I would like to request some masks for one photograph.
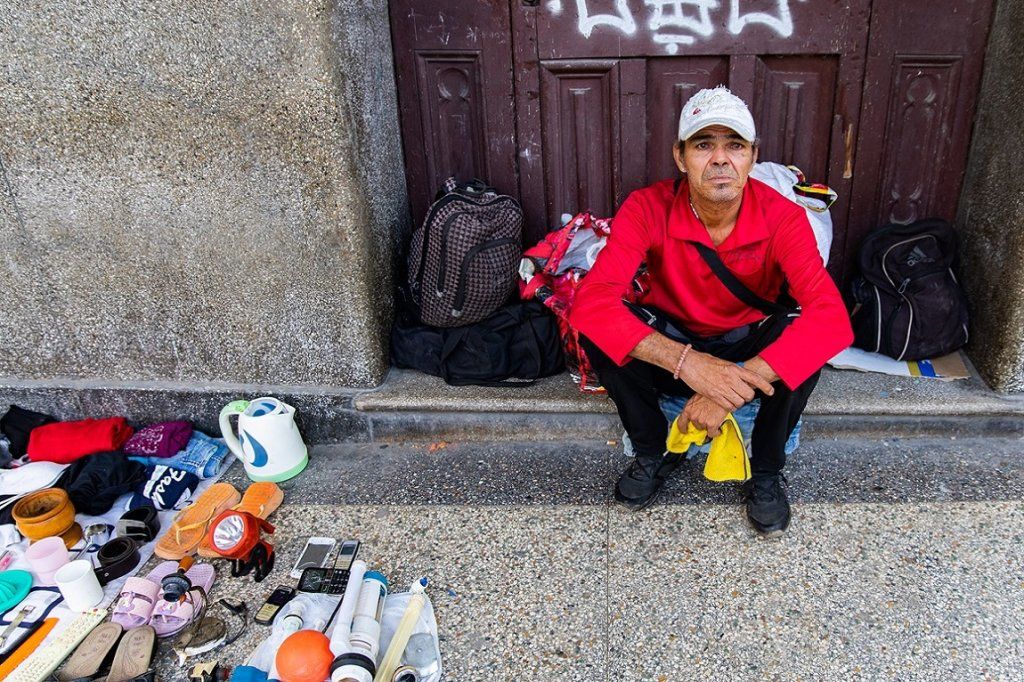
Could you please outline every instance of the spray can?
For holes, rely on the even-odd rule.
[[[380,620],[387,591],[387,579],[377,571],[370,571],[365,573],[356,606],[350,633],[348,650],[342,653],[336,658],[331,667],[331,682],[373,682],[373,678],[376,673],[376,658],[379,650]]]

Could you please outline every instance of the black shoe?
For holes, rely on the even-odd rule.
[[[616,501],[635,511],[644,509],[656,500],[666,479],[679,465],[682,460],[682,455],[674,453],[667,453],[655,457],[637,456],[619,478],[614,495]]]
[[[753,478],[744,484],[744,492],[747,516],[750,522],[757,531],[765,535],[779,535],[789,527],[791,512],[784,485],[788,483],[782,473],[754,476]]]

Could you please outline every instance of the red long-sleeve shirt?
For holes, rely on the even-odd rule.
[[[709,337],[764,318],[764,314],[737,299],[713,273],[691,242],[699,242],[715,249],[729,270],[752,291],[770,302],[778,298],[783,282],[788,282],[789,293],[802,308],[802,315],[760,354],[787,386],[794,389],[854,340],[848,316],[836,286],[825,269],[804,210],[759,180],[747,180],[735,228],[717,248],[689,205],[689,185],[681,183],[677,194],[670,179],[631,193],[614,218],[610,238],[577,292],[570,314],[570,323],[620,365],[629,361],[629,353],[653,330],[633,315],[621,302],[641,262],[646,261],[650,275],[650,291],[642,301],[680,320],[692,331]]]

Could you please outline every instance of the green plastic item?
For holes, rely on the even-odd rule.
[[[22,570],[7,570],[0,573],[0,613],[9,610],[21,602],[29,593],[33,580],[29,572]]]

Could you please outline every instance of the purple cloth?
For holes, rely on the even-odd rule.
[[[192,434],[193,429],[191,423],[184,421],[171,421],[150,425],[136,432],[123,446],[123,451],[131,456],[165,458],[174,456],[187,445]]]

